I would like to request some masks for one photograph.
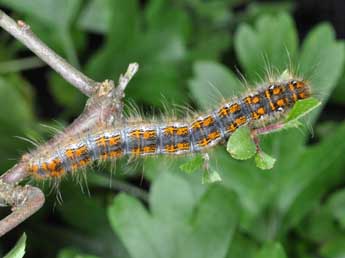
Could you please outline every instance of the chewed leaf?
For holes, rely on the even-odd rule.
[[[201,155],[196,155],[195,157],[187,162],[180,165],[180,169],[186,173],[190,174],[201,168],[204,162],[204,161]]]
[[[15,246],[8,254],[3,257],[5,258],[21,258],[23,257],[25,253],[26,239],[26,234],[24,233],[18,241]]]
[[[234,133],[229,139],[227,143],[227,150],[233,158],[240,160],[245,160],[251,158],[256,152],[256,147],[251,137],[251,133],[249,128],[247,127],[242,127],[238,129],[234,132]]]
[[[257,167],[263,170],[267,170],[272,169],[276,161],[276,159],[266,153],[262,151],[261,151],[257,153],[255,157],[255,162]]]
[[[300,117],[305,116],[305,115],[313,110],[318,107],[322,103],[319,100],[311,97],[311,98],[306,99],[297,101],[290,112],[289,113],[285,121],[285,123],[289,123],[299,119]]]
[[[218,172],[214,170],[209,170],[211,171],[204,171],[202,178],[202,184],[206,184],[218,182],[222,181],[222,180]]]

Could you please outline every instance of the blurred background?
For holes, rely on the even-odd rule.
[[[91,258],[125,258],[162,257],[167,258],[304,257],[345,257],[345,141],[344,107],[345,103],[345,24],[345,2],[340,0],[265,1],[235,0],[141,0],[0,0],[0,7],[13,18],[24,20],[43,41],[71,63],[95,80],[118,79],[130,62],[138,62],[141,68],[126,90],[126,101],[139,106],[143,116],[150,117],[164,111],[164,105],[177,105],[188,106],[198,111],[210,110],[219,100],[219,91],[226,99],[245,91],[241,83],[239,72],[253,85],[264,77],[267,63],[282,73],[292,63],[299,73],[310,80],[316,96],[324,105],[303,119],[304,126],[261,137],[263,150],[277,159],[275,167],[267,172],[257,169],[253,161],[238,161],[231,158],[222,145],[210,152],[212,170],[217,171],[223,181],[212,184],[201,184],[202,171],[187,173],[179,168],[192,158],[149,158],[127,165],[127,160],[121,159],[111,177],[109,164],[89,168],[86,183],[69,178],[62,180],[59,190],[63,202],[58,202],[57,193],[48,183],[30,182],[45,190],[47,202],[41,210],[0,240],[0,257],[11,250],[24,231],[27,235],[26,257]],[[69,124],[83,109],[86,98],[62,79],[53,71],[5,31],[0,30],[0,174],[14,165],[21,155],[35,147],[15,136],[27,137],[44,141],[52,136],[51,130],[41,124],[61,129]],[[10,210],[1,207],[0,214],[3,218]]]

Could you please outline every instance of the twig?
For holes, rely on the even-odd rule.
[[[119,82],[116,88],[112,80],[107,80],[102,83],[95,82],[69,64],[69,63],[58,55],[33,34],[28,25],[21,21],[16,22],[0,10],[0,27],[2,27],[20,41],[62,76],[66,80],[86,95],[90,97],[82,114],[69,126],[60,134],[57,135],[32,153],[24,155],[19,163],[5,173],[0,178],[0,205],[8,205],[12,206],[12,213],[0,221],[0,237],[15,227],[38,210],[44,204],[44,194],[40,189],[30,186],[15,186],[21,181],[28,176],[26,169],[31,156],[38,152],[51,148],[60,143],[62,139],[71,137],[78,134],[95,127],[98,123],[104,126],[109,126],[123,119],[123,103],[124,91],[130,81],[139,68],[137,63],[130,64],[126,73],[120,76]]]
[[[5,183],[0,179],[0,198],[1,204],[9,204],[12,208],[12,213],[0,221],[0,237],[2,236],[25,220],[41,208],[45,201],[44,193],[38,188],[27,185],[23,187],[21,186],[15,186]]]
[[[94,95],[89,100],[86,105],[84,112],[69,126],[60,134],[57,135],[52,139],[29,154],[24,155],[19,163],[14,166],[0,177],[0,206],[3,204],[8,204],[15,208],[13,212],[8,216],[0,221],[0,237],[15,227],[38,210],[44,204],[44,194],[40,189],[26,185],[25,192],[21,186],[13,186],[29,176],[26,170],[31,155],[33,155],[47,149],[48,145],[50,149],[55,145],[59,144],[64,137],[69,138],[74,135],[83,133],[84,131],[94,127],[98,122],[107,125],[115,122],[118,118],[122,116],[123,107],[122,100],[126,86],[130,80],[138,70],[138,64],[134,63],[129,65],[127,72],[120,76],[119,84],[118,88],[115,88],[113,82],[107,80],[100,85]],[[18,200],[17,194],[23,199],[22,204],[18,206],[14,199]],[[137,195],[143,196],[143,193],[130,189],[126,189]]]
[[[88,96],[91,96],[95,90],[98,83],[85,75],[79,71],[71,65],[64,59],[58,55],[44,43],[31,31],[29,26],[22,21],[15,22],[13,19],[8,16],[0,9],[0,26],[21,42],[51,67],[58,73],[67,81],[77,88],[83,93]]]

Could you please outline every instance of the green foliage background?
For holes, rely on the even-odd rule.
[[[47,203],[36,215],[0,240],[0,256],[13,247],[16,240],[25,230],[27,237],[25,257],[84,258],[88,257],[145,258],[169,258],[302,257],[345,257],[345,158],[345,123],[330,119],[337,116],[329,112],[319,119],[322,107],[307,118],[306,126],[314,128],[315,134],[311,144],[309,130],[288,129],[262,138],[264,150],[278,160],[271,171],[263,171],[257,168],[252,161],[239,161],[232,159],[222,146],[211,152],[211,167],[220,173],[222,181],[214,184],[201,184],[201,172],[185,173],[179,167],[191,158],[186,157],[169,159],[163,158],[144,159],[143,164],[125,169],[126,163],[117,167],[116,173],[110,180],[107,166],[89,170],[88,177],[89,196],[83,183],[83,190],[71,180],[65,180],[61,186],[63,204],[57,204],[54,193],[50,194],[47,186]],[[294,9],[294,2],[259,3],[248,1],[243,11],[234,12],[241,0],[212,1],[190,0],[167,1],[153,0],[143,4],[136,0],[29,0],[0,0],[0,4],[14,17],[25,20],[36,34],[61,55],[95,80],[117,79],[131,61],[140,63],[140,70],[127,89],[127,98],[131,99],[147,113],[163,110],[162,102],[194,106],[198,111],[207,109],[217,101],[215,87],[226,98],[245,91],[235,71],[236,66],[252,84],[264,76],[267,63],[282,71],[292,62],[298,66],[299,73],[309,78],[317,95],[325,105],[331,95],[331,103],[345,104],[344,41],[336,40],[334,30],[329,23],[317,24],[302,41],[298,36],[295,22],[289,13]],[[13,137],[17,135],[48,139],[49,133],[40,123],[56,126],[54,119],[65,125],[82,110],[86,98],[49,69],[29,70],[20,61],[11,66],[7,62],[31,54],[19,43],[3,31],[0,36],[0,171],[6,171],[22,153],[33,147]],[[24,236],[19,244],[8,257],[22,257],[25,240]],[[101,41],[97,49],[89,40],[95,38]],[[37,87],[32,81],[42,84],[45,89]],[[139,184],[142,174],[146,183]],[[38,59],[28,65],[37,66]]]

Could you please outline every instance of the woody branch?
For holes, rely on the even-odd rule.
[[[44,43],[31,31],[29,26],[22,21],[15,21],[0,9],[0,26],[21,42],[73,86],[78,89],[89,98],[81,115],[61,133],[57,135],[46,144],[54,145],[63,137],[69,137],[82,132],[98,124],[113,124],[117,121],[122,120],[123,103],[124,91],[129,82],[138,70],[138,63],[133,63],[129,65],[126,73],[120,76],[120,78],[116,88],[112,80],[106,80],[103,82],[97,82],[88,77],[71,65],[64,59],[57,54]],[[22,157],[21,161],[6,172],[0,178],[0,204],[12,206],[12,213],[0,221],[0,237],[15,227],[34,213],[45,203],[44,195],[40,189],[30,186],[15,186],[21,181],[29,175],[25,169],[30,156],[27,154]]]

